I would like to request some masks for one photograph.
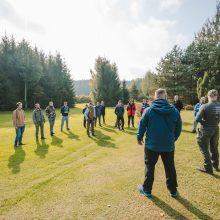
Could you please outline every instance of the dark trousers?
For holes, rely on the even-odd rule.
[[[40,127],[41,137],[42,138],[44,138],[44,123],[43,122],[41,123],[37,123],[35,124],[36,128],[36,138],[38,138],[39,130]]]
[[[134,116],[128,116],[128,127],[130,127],[130,120],[132,123],[133,128],[134,126]]]
[[[204,162],[204,168],[208,171],[213,171],[212,166],[216,168],[220,167],[219,166],[219,153],[218,149],[219,133],[219,128],[201,128],[198,133],[197,140],[197,142],[200,148],[200,150],[203,156]],[[210,154],[211,151],[211,156]],[[209,150],[210,148],[210,152]]]
[[[101,126],[101,115],[100,115],[96,117],[95,120],[95,128],[96,126],[97,122],[97,118],[99,122],[99,126]]]
[[[143,186],[146,192],[151,192],[154,180],[154,176],[155,166],[158,160],[159,156],[160,155],[162,159],[165,170],[166,178],[166,184],[169,191],[174,192],[176,191],[176,187],[178,186],[177,181],[175,166],[174,159],[174,151],[170,152],[157,152],[150,150],[145,147],[145,180]]]
[[[86,127],[86,118],[84,116],[83,125],[85,129]]]
[[[104,125],[105,123],[105,114],[102,114],[103,122]]]
[[[117,125],[118,129],[124,129],[124,117],[122,116],[117,116]]]
[[[91,127],[91,131],[94,136],[94,120],[89,120],[88,118],[87,123],[87,133],[88,137],[90,134],[90,129]]]
[[[21,127],[18,127],[16,130],[15,145],[21,144],[22,142],[23,134],[25,130],[25,126]]]

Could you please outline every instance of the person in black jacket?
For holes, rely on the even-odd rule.
[[[84,115],[87,108],[88,108],[88,103],[87,105],[86,103],[85,108],[83,108],[82,112],[84,116],[83,125],[85,129],[86,127],[86,120],[85,115]]]
[[[179,101],[179,96],[177,95],[174,96],[173,106],[180,112],[183,108],[183,103],[182,103],[180,99]]]
[[[67,101],[64,101],[64,105],[62,106],[60,111],[62,115],[61,126],[61,133],[63,130],[64,123],[66,120],[66,129],[69,130],[70,130],[69,127],[69,122],[68,124],[69,120],[68,115],[70,110],[67,104]]]
[[[101,115],[103,119],[103,124],[105,124],[105,106],[104,101],[101,101]]]

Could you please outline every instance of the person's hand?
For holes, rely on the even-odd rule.
[[[144,143],[144,141],[142,140],[138,140],[138,145],[143,145]]]

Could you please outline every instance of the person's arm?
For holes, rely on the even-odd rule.
[[[139,145],[142,145],[143,144],[143,140],[144,134],[145,134],[149,119],[149,111],[144,111],[143,115],[142,116],[138,127],[137,136],[137,140]]]
[[[46,121],[44,116],[44,112],[41,110],[42,117],[44,124],[45,122]]]
[[[176,123],[175,132],[175,140],[176,142],[179,137],[181,133],[182,129],[182,122],[181,117],[178,111],[178,119]]]
[[[96,118],[96,112],[94,107],[94,118]]]
[[[33,111],[32,116],[32,118],[35,125],[36,123],[35,111]]]
[[[201,107],[199,111],[196,116],[195,121],[199,123],[203,124],[204,118],[205,109],[205,105],[201,106]]]
[[[16,119],[16,111],[17,110],[13,111],[12,118],[13,124],[15,128],[17,128]]]
[[[115,113],[117,116],[117,105],[115,108]]]
[[[88,111],[90,110],[86,109],[84,113],[84,116],[87,121],[88,119]]]

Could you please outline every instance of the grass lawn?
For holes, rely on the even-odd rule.
[[[193,112],[182,112],[183,124],[183,132],[176,145],[176,154],[175,154],[180,196],[176,199],[171,198],[167,193],[163,166],[160,159],[157,165],[153,192],[154,196],[151,200],[137,194],[137,185],[143,182],[144,174],[144,162],[143,147],[136,145],[136,129],[127,129],[123,132],[119,131],[114,128],[115,117],[112,108],[107,109],[107,125],[102,128],[96,127],[96,138],[88,138],[82,124],[82,105],[78,105],[71,113],[70,120],[70,131],[60,132],[60,115],[56,118],[55,129],[55,135],[52,139],[49,135],[49,126],[47,121],[45,127],[45,136],[48,138],[44,141],[35,142],[35,128],[31,119],[31,113],[27,113],[27,123],[23,141],[26,145],[15,150],[13,146],[15,132],[12,126],[11,113],[0,113],[0,219],[111,219],[193,219],[216,220],[220,219],[220,174],[216,173],[212,176],[198,172],[195,168],[202,163],[202,158],[195,140],[195,134],[190,133],[192,128]],[[139,121],[136,117],[136,127]]]

